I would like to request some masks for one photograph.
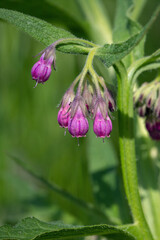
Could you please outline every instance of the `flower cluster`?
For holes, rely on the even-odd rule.
[[[156,78],[153,82],[149,83],[145,83],[135,92],[134,97],[134,103],[138,113],[140,117],[144,117],[145,119],[145,124],[151,138],[155,140],[160,140],[160,82],[159,78]]]
[[[58,115],[58,122],[60,126],[64,128],[68,128],[69,133],[74,137],[85,137],[89,129],[89,126],[87,118],[93,119],[93,129],[96,136],[102,138],[109,137],[112,130],[112,124],[111,120],[109,116],[110,112],[115,110],[115,103],[110,93],[106,86],[102,96],[102,92],[98,92],[94,90],[92,86],[87,84],[86,80],[82,91],[80,90],[81,86],[78,86],[77,92],[78,93],[74,94],[74,82],[64,95],[61,102],[61,106]]]
[[[79,75],[73,82],[70,87],[63,96],[60,106],[57,119],[60,127],[64,128],[68,128],[69,133],[74,137],[85,137],[89,129],[88,116],[93,120],[93,129],[96,136],[102,138],[109,137],[112,130],[112,123],[110,118],[111,112],[115,111],[115,103],[113,98],[111,94],[107,88],[104,79],[101,77],[99,77],[93,68],[92,63],[96,49],[94,47],[90,52],[87,58],[86,63],[82,71]],[[56,45],[64,39],[58,40],[41,52],[41,56],[38,62],[34,64],[31,71],[32,79],[36,81],[36,87],[38,83],[43,83],[47,81],[51,73],[51,69],[52,63],[55,70],[55,49]],[[79,81],[76,94],[75,95],[74,89]]]

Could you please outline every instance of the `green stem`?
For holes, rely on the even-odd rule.
[[[96,52],[96,51],[98,47],[95,47],[91,49],[86,60],[86,62],[83,69],[81,74],[81,78],[79,84],[77,92],[77,94],[80,94],[81,92],[82,87],[84,80],[85,76],[89,70],[90,73],[93,68],[92,67],[93,60]]]
[[[138,187],[137,173],[136,160],[135,148],[134,127],[133,99],[131,84],[128,80],[127,73],[123,64],[119,62],[115,67],[117,73],[118,83],[118,105],[119,131],[119,135],[120,155],[122,172],[125,190],[128,201],[132,214],[133,219],[135,224],[139,227],[139,231],[135,233],[138,240],[151,240],[153,239],[149,228],[145,219],[141,203]]]
[[[97,47],[98,45],[87,40],[79,38],[64,38],[60,39],[54,42],[52,45],[55,47],[59,45],[66,44],[64,45],[69,44],[74,44],[74,43],[78,45],[83,45],[87,46],[86,45],[90,47]]]

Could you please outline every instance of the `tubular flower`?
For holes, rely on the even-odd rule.
[[[70,105],[68,104],[67,103],[65,107],[61,107],[58,113],[58,115],[57,119],[60,126],[60,127],[64,128],[68,128],[68,124],[70,116]]]
[[[58,115],[57,119],[60,126],[60,127],[64,128],[68,128],[68,124],[70,116],[70,107],[72,100],[73,102],[74,97],[74,93],[72,88],[69,88],[66,92],[61,102],[61,107],[58,113]]]
[[[96,116],[94,120],[93,127],[94,132],[97,136],[98,137],[102,138],[109,137],[110,137],[110,134],[112,130],[112,123],[110,118],[109,117],[108,115],[106,118],[107,119],[104,119],[100,111],[98,110],[96,114]]]
[[[74,116],[72,116],[74,117],[69,119],[68,128],[69,131],[72,136],[73,137],[77,137],[77,138],[86,136],[87,131],[88,133],[89,126],[87,118],[85,117],[80,106],[79,106],[76,111]]]
[[[51,67],[53,63],[53,67],[55,70],[55,58],[56,60],[55,51],[55,46],[52,44],[40,53],[41,54],[42,54],[38,62],[36,62],[32,68],[31,72],[32,78],[32,79],[36,81],[36,87],[38,83],[42,83],[46,82],[49,78],[51,74],[52,69]]]
[[[32,68],[31,72],[32,78],[34,81],[35,79],[37,83],[43,83],[48,80],[49,76],[50,78],[51,70],[52,72],[51,66],[53,62],[53,56],[50,56],[49,59],[45,59],[44,56],[45,58],[45,54],[44,52],[40,58],[40,59],[37,63],[36,62]]]
[[[86,108],[84,99],[81,97],[75,97],[75,98],[71,105],[71,113],[68,124],[68,129],[72,137],[77,137],[77,138],[86,136],[86,134],[88,131],[89,127],[88,120],[87,120],[85,112],[86,112]]]
[[[106,104],[102,98],[98,99],[95,105],[94,115],[94,119],[93,128],[94,132],[96,135],[96,136],[101,138],[110,137],[110,134],[112,130],[112,123],[110,117],[108,115],[107,108]]]

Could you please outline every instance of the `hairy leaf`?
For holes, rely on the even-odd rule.
[[[15,11],[3,9],[0,9],[0,18],[1,18],[13,24],[22,30],[26,32],[37,40],[44,44],[48,45],[57,40],[63,38],[74,38],[76,39],[76,43],[71,42],[70,44],[59,46],[58,50],[69,53],[78,53],[87,54],[90,48],[86,47],[86,43],[82,43],[81,39],[76,38],[70,33],[62,29],[53,26],[49,24],[44,21]],[[130,38],[126,41],[121,43],[113,44],[106,44],[102,47],[97,50],[96,55],[109,67],[115,63],[123,58],[133,50],[136,45],[140,42],[156,18],[160,10],[160,7],[158,7],[150,20],[142,30],[137,34]]]
[[[130,80],[134,83],[140,74],[145,71],[150,70],[151,70],[153,66],[153,70],[154,69],[159,68],[160,56],[160,49],[159,49],[151,55],[140,59],[136,61],[132,64],[128,70],[128,75]]]
[[[137,44],[141,41],[155,20],[160,11],[160,6],[159,6],[154,13],[149,21],[139,33],[133,36],[126,41],[121,43],[114,44],[108,45],[110,44],[106,44],[102,47],[97,50],[97,56],[109,67],[115,63],[120,60],[132,51]]]
[[[33,38],[47,46],[51,44],[57,40],[64,38],[76,38],[74,35],[67,31],[63,29],[55,27],[52,25],[42,20],[16,11],[5,9],[0,9],[0,18],[14,25],[19,29],[29,34]],[[81,53],[85,54],[88,53],[87,48],[86,48],[82,46],[78,46],[78,44],[83,45],[77,38],[77,45],[74,43],[70,45],[61,46],[59,49],[64,52],[75,53]]]
[[[126,231],[121,229],[117,227],[111,226],[104,224],[99,225],[83,226],[76,226],[66,225],[59,223],[55,222],[51,223],[46,223],[39,220],[35,218],[28,218],[21,220],[18,224],[12,227],[7,225],[1,227],[0,230],[0,239],[6,240],[5,239],[11,240],[15,239],[22,240],[39,240],[48,239],[46,240],[55,239],[70,239],[76,237],[88,236],[95,235],[105,235],[113,237],[111,238],[117,237],[122,238],[125,240],[131,240],[136,239]]]

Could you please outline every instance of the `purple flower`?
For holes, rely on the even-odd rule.
[[[65,108],[61,107],[58,113],[58,115],[57,119],[60,126],[60,127],[64,128],[68,128],[68,123],[70,116],[70,109],[69,111],[70,105],[68,104],[64,107]]]
[[[34,81],[35,79],[37,84],[39,83],[43,83],[48,80],[48,79],[50,76],[52,70],[51,67],[52,64],[54,59],[54,56],[52,55],[49,57],[45,59],[45,52],[44,52],[37,63],[36,62],[32,68],[31,72],[32,78]]]
[[[99,108],[98,108],[96,113],[93,125],[93,129],[95,134],[98,135],[96,136],[101,138],[110,137],[110,134],[112,130],[112,124],[111,120],[107,114],[106,117],[107,118],[104,118]]]
[[[160,140],[160,119],[153,118],[151,119],[147,118],[146,121],[146,129],[148,130],[150,137],[154,140]]]
[[[75,98],[71,105],[71,113],[70,118],[68,124],[68,129],[70,133],[73,137],[78,137],[76,138],[83,137],[84,137],[88,131],[89,127],[88,121],[85,114],[86,108],[84,99],[81,97],[75,97]]]
[[[71,113],[70,107],[72,100],[73,102],[74,97],[74,93],[72,88],[73,87],[69,88],[66,92],[63,97],[60,106],[61,104],[61,107],[58,113],[58,115],[57,119],[60,126],[60,127],[67,128],[68,128],[68,123],[70,116],[70,111]]]

